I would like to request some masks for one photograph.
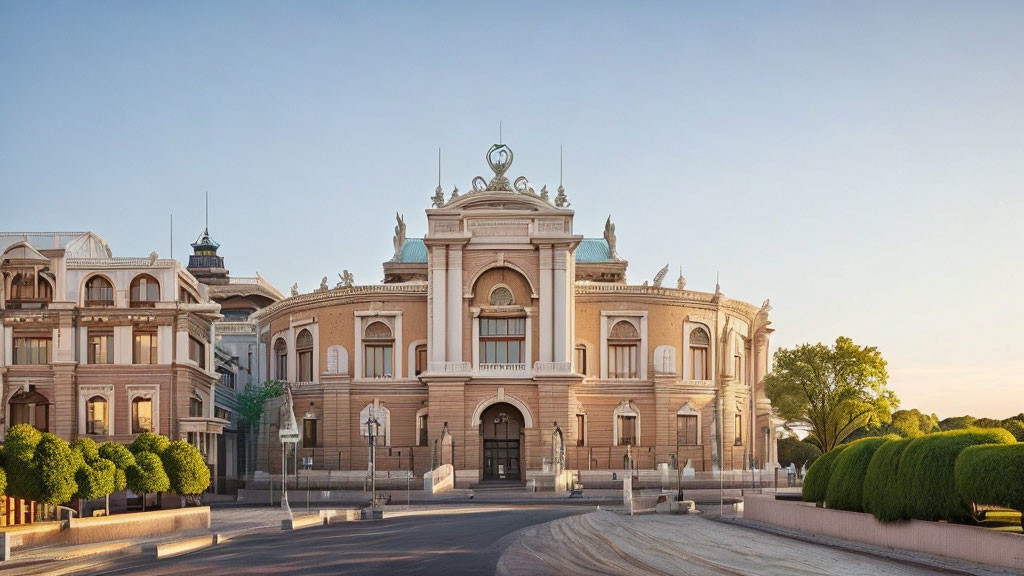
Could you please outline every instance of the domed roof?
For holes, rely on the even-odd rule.
[[[85,259],[107,259],[112,258],[112,253],[106,241],[92,232],[86,232],[71,240],[65,247],[65,254],[66,258]]]

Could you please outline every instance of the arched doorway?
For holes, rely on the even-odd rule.
[[[522,435],[524,420],[522,413],[514,406],[508,403],[500,402],[489,406],[481,416],[481,432],[483,439],[483,480],[498,480],[521,481],[522,477],[521,461]]]

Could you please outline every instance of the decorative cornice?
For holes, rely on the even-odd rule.
[[[320,291],[290,297],[275,303],[254,313],[250,318],[254,321],[260,321],[273,316],[282,311],[313,304],[346,303],[357,301],[359,297],[364,296],[393,295],[398,296],[406,295],[427,296],[427,284],[406,284],[388,284],[361,286]]]

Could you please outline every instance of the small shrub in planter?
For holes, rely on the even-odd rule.
[[[836,460],[848,446],[844,444],[837,446],[817,459],[808,470],[804,480],[802,491],[802,497],[804,501],[821,503],[825,501],[830,478]]]
[[[894,521],[905,518],[904,509],[897,486],[897,481],[901,456],[915,438],[901,438],[887,441],[877,448],[872,456],[864,477],[862,507],[864,511],[872,514],[880,521]]]
[[[871,460],[877,449],[887,441],[898,438],[898,436],[893,435],[884,437],[870,437],[861,439],[849,444],[836,459],[828,483],[825,500],[829,508],[859,512],[863,512],[864,479]]]
[[[971,504],[993,506],[1014,509],[1022,512],[1021,523],[1024,529],[1024,443],[1001,445],[982,445],[965,448],[956,459],[954,470],[956,490],[963,501]]]
[[[897,485],[899,495],[907,504],[906,517],[930,521],[971,522],[972,512],[957,492],[954,477],[954,466],[957,458],[963,450],[970,446],[981,444],[1011,444],[1016,442],[1009,432],[1001,428],[970,428],[929,435],[915,439],[907,448],[901,457]]]
[[[207,488],[210,484],[210,472],[200,452],[191,444],[182,440],[171,442],[161,455],[161,459],[170,482],[170,491],[185,497],[187,505],[199,505],[199,497]]]

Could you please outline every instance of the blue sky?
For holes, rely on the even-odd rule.
[[[184,258],[203,225],[203,193],[211,192],[211,231],[234,275],[260,273],[285,291],[295,281],[304,291],[348,268],[362,284],[380,282],[397,211],[404,212],[411,236],[422,236],[436,174],[436,147],[443,147],[443,186],[467,190],[473,176],[487,174],[483,153],[498,137],[498,121],[517,158],[509,173],[557,188],[559,145],[565,148],[564,184],[576,211],[576,232],[598,237],[609,212],[617,225],[620,253],[630,261],[630,281],[639,284],[670,262],[673,280],[680,265],[692,289],[712,291],[718,271],[725,294],[757,304],[771,297],[777,345],[834,340],[840,334],[880,348],[890,363],[891,386],[908,406],[940,414],[1004,417],[1024,411],[1024,274],[1019,266],[1024,247],[1018,219],[1024,208],[1024,4],[1017,2],[933,2],[565,3],[385,3],[11,2],[0,4],[0,230],[92,229],[108,239],[117,255],[168,254],[168,214],[175,217],[175,257]]]

